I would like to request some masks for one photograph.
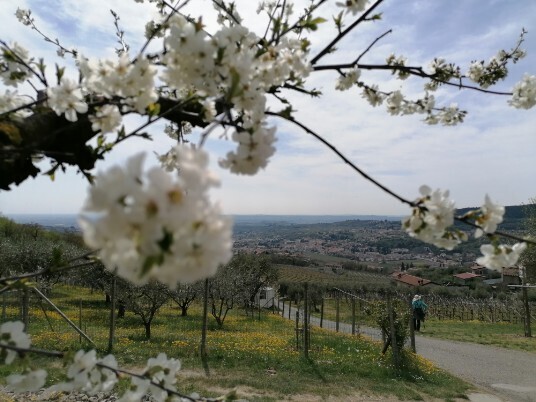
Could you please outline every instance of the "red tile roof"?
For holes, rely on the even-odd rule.
[[[413,286],[423,286],[428,284],[432,282],[431,281],[426,279],[400,272],[393,272],[395,273],[391,274],[392,279],[405,284]]]

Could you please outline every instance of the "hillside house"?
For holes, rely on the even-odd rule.
[[[475,281],[480,281],[484,278],[483,277],[482,275],[478,275],[471,272],[463,272],[465,273],[461,273],[453,275],[456,281],[459,283],[467,284],[477,282]]]
[[[471,272],[476,275],[480,275],[482,276],[486,275],[486,268],[480,265],[476,264],[475,263],[472,267],[471,265]]]
[[[503,267],[502,272],[502,285],[506,287],[509,285],[521,285],[522,281],[521,282],[520,271],[518,267]]]
[[[271,308],[274,304],[274,299],[276,295],[275,293],[275,289],[271,287],[262,287],[257,293],[255,297],[255,306],[259,306],[262,308]]]
[[[395,272],[391,275],[391,279],[395,281],[397,285],[412,287],[418,287],[432,285],[433,283],[432,281],[402,272]]]

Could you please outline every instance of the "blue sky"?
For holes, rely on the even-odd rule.
[[[391,117],[382,107],[372,108],[363,100],[357,88],[343,93],[334,91],[335,73],[323,72],[309,76],[308,85],[324,91],[321,100],[290,94],[298,118],[334,144],[362,169],[403,196],[411,199],[417,197],[420,184],[449,190],[458,207],[481,205],[487,192],[495,201],[505,205],[525,203],[535,195],[536,110],[520,111],[507,106],[507,97],[484,95],[476,92],[440,89],[435,95],[441,106],[456,102],[469,112],[465,123],[456,127],[426,126],[419,116]],[[487,60],[500,49],[511,49],[523,26],[529,32],[523,47],[529,52],[525,59],[510,68],[510,77],[496,86],[497,90],[509,91],[525,72],[536,75],[536,3],[532,0],[465,0],[454,3],[448,0],[386,0],[378,10],[383,13],[383,20],[358,28],[340,44],[338,53],[325,58],[324,63],[345,62],[353,59],[377,36],[391,28],[393,32],[381,41],[362,61],[369,63],[381,63],[391,52],[408,57],[408,64],[425,66],[435,57],[444,57],[459,64],[464,72],[472,60]],[[213,168],[222,180],[222,187],[214,192],[213,198],[221,201],[225,212],[231,214],[355,214],[401,215],[409,212],[407,208],[360,177],[336,158],[333,153],[296,127],[274,120],[278,127],[278,150],[265,170],[253,177],[233,176],[217,167],[217,158],[224,156],[229,144],[213,135],[206,147],[212,154]],[[54,48],[40,39],[34,32],[18,23],[13,15],[17,7],[31,8],[40,28],[69,47],[75,46],[85,55],[95,57],[112,56],[116,45],[110,7],[118,12],[129,42],[134,51],[140,46],[145,23],[153,12],[150,4],[137,4],[133,0],[45,1],[21,1],[0,2],[0,14],[4,16],[0,31],[0,38],[9,41],[16,40],[37,56],[45,57],[51,70],[54,62],[69,65],[67,60],[57,60]],[[30,179],[8,192],[0,191],[0,213],[77,213],[81,207],[88,187],[83,179],[71,170],[64,174],[58,174],[53,184],[47,177]],[[161,124],[151,128],[156,140],[151,142],[134,141],[118,147],[107,161],[98,164],[97,171],[122,161],[139,150],[165,152],[172,142],[163,136]],[[385,90],[400,90],[416,98],[421,93],[422,83],[419,79],[396,80],[388,73],[365,71],[361,77]],[[256,15],[254,1],[238,0],[237,3],[248,28],[261,30],[263,20]],[[207,0],[192,0],[189,10],[192,16],[201,13],[208,30],[215,28],[214,15]],[[334,32],[328,21],[316,32],[311,34],[313,53],[328,43]],[[333,2],[320,12],[328,20],[337,10]],[[135,127],[136,119],[129,119],[126,127]],[[307,2],[295,1],[297,10]]]

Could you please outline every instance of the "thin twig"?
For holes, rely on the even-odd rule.
[[[366,19],[370,13],[384,1],[382,0],[377,0],[373,5],[346,29],[340,33],[323,49],[312,59],[310,64],[314,66],[322,57],[329,53],[336,44],[360,23]]]
[[[1,40],[0,39],[0,44],[3,46],[14,55],[17,60],[17,62],[25,67],[37,77],[45,87],[49,87],[45,77],[39,74],[15,52],[13,51],[5,41]]]
[[[385,32],[381,35],[376,38],[360,55],[356,58],[353,64],[357,64],[364,55],[369,51],[370,51],[373,46],[383,38],[389,34],[393,33],[392,32],[392,29],[389,29],[389,30]]]
[[[149,126],[169,114],[181,107],[196,99],[197,98],[193,97],[181,102],[179,102],[175,105],[164,112],[160,114],[155,118],[151,119],[123,137],[120,138],[115,141],[114,146],[127,139],[133,136],[137,135],[138,132]]]
[[[27,273],[5,278],[0,278],[0,284],[8,284],[8,282],[14,282],[47,274],[53,274],[69,270],[86,266],[92,265],[96,263],[96,261],[91,261],[72,265],[67,265],[56,268],[49,267],[32,273]]]
[[[33,353],[51,357],[62,358],[66,357],[64,352],[32,348],[22,348],[0,342],[0,349],[6,349],[14,351],[20,354],[29,353]],[[98,362],[94,365],[100,368],[109,370],[113,372],[117,375],[119,373],[145,380],[150,379],[144,374],[139,374],[119,368],[117,368]],[[150,384],[168,393],[193,402],[199,400],[189,396],[167,388],[154,380],[150,380]],[[207,399],[203,398],[204,401],[216,401],[219,399]]]
[[[137,57],[133,61],[133,63],[140,58],[141,58],[144,52],[154,38],[159,32],[160,30],[164,29],[171,18],[174,14],[179,13],[179,9],[186,5],[190,0],[186,0],[184,4],[177,8],[180,1],[181,0],[177,0],[175,6],[173,6],[164,0],[163,4],[171,9],[171,11],[159,28],[153,32],[151,34],[142,47],[139,52]]]
[[[27,104],[22,105],[9,110],[5,112],[0,113],[0,118],[16,112],[20,110],[29,108],[37,105],[44,102],[48,99],[46,95],[45,97],[42,98]]]

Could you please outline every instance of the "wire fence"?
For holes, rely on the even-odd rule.
[[[396,340],[400,332],[404,332],[405,345],[400,346],[415,350],[415,338],[413,332],[411,300],[414,294],[404,291],[394,290],[387,292],[365,292],[353,293],[337,288],[332,289],[319,298],[308,295],[305,286],[302,296],[295,299],[275,296],[245,310],[236,306],[230,310],[229,317],[248,317],[248,325],[252,327],[269,315],[281,317],[293,323],[293,331],[287,336],[294,349],[306,353],[310,350],[323,351],[323,338],[310,334],[315,332],[310,328],[321,328],[327,331],[367,338],[382,344],[384,353],[391,344],[391,333]],[[93,330],[97,325],[95,320],[100,321],[100,327],[108,325],[109,315],[103,300],[98,314],[95,301],[80,299],[64,300],[57,306],[41,292],[15,290],[1,294],[1,321],[22,320],[28,326],[33,337],[34,322],[40,322],[40,330],[55,334],[58,339],[63,339],[68,335],[70,339],[76,338],[76,343],[85,344],[93,343],[93,336],[97,334],[97,330]],[[506,300],[450,299],[441,295],[427,294],[426,301],[429,306],[428,317],[440,320],[478,320],[484,322],[522,323],[525,319],[522,301],[515,294]],[[174,310],[178,318],[178,307],[170,300],[163,306],[169,311]],[[536,310],[536,303],[530,303],[531,318]],[[259,324],[258,331],[270,331],[269,327]],[[68,307],[69,313],[64,316],[61,310]],[[106,337],[100,329],[100,343]],[[198,345],[191,343],[192,351]],[[99,297],[104,299],[103,294],[99,292]]]

